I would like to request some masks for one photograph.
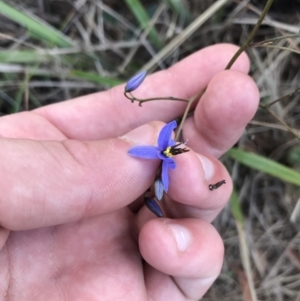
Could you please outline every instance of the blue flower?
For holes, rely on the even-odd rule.
[[[172,157],[179,154],[190,151],[185,148],[176,148],[181,145],[181,143],[177,143],[171,138],[173,130],[177,127],[176,121],[172,121],[164,126],[161,131],[158,137],[158,146],[135,146],[129,149],[128,153],[132,156],[140,158],[149,159],[158,159],[162,160],[161,179],[163,186],[164,191],[166,192],[168,191],[169,183],[168,169],[175,169],[176,165],[175,161]]]
[[[125,92],[131,92],[135,90],[141,85],[145,78],[147,74],[147,72],[145,71],[143,71],[141,72],[129,79],[125,87]]]

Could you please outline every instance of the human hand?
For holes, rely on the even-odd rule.
[[[210,223],[224,206],[229,198],[232,188],[231,180],[224,166],[216,159],[225,152],[238,140],[245,126],[255,113],[258,103],[258,91],[253,81],[247,75],[249,64],[246,55],[242,55],[230,71],[222,71],[236,50],[235,46],[223,44],[209,47],[194,54],[169,69],[149,76],[135,94],[145,97],[161,95],[188,98],[207,85],[207,89],[195,110],[194,116],[187,119],[183,131],[183,140],[188,139],[188,147],[193,150],[175,158],[177,165],[176,170],[171,170],[169,192],[163,203],[164,209],[171,218],[156,218],[141,202],[141,196],[153,182],[159,162],[133,158],[126,153],[135,144],[155,144],[160,130],[165,123],[179,116],[184,112],[184,104],[167,101],[158,101],[145,104],[141,108],[125,99],[123,95],[124,86],[119,86],[108,91],[45,107],[33,111],[2,117],[0,121],[0,178],[0,249],[0,294],[6,300],[102,300],[173,300],[197,300],[206,292],[220,272],[223,258],[223,246],[221,238]],[[214,191],[208,190],[208,185],[225,179],[227,184]]]

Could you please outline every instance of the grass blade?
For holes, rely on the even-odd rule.
[[[285,166],[272,160],[259,155],[236,148],[231,148],[227,153],[228,156],[236,160],[242,164],[259,171],[275,177],[284,181],[290,183],[300,186],[300,173],[299,173],[291,168]]]
[[[150,74],[153,69],[157,64],[158,61],[163,61],[181,45],[200,27],[221,8],[230,1],[228,0],[219,0],[215,2],[204,12],[186,28],[178,35],[167,44],[164,48],[160,50],[160,52],[140,69],[140,71],[143,70],[149,71]]]
[[[243,269],[246,275],[248,287],[250,292],[249,298],[246,300],[258,301],[257,294],[255,288],[254,282],[254,278],[251,265],[251,258],[249,248],[249,244],[247,240],[247,236],[246,232],[245,223],[243,215],[236,190],[234,189],[231,196],[230,200],[231,208],[236,224],[238,233],[239,241],[239,246],[241,258]]]
[[[114,78],[107,77],[101,76],[97,74],[94,73],[77,70],[73,70],[66,75],[66,77],[73,78],[77,78],[103,85],[107,85],[107,86],[111,87],[115,86],[124,82],[124,81]]]
[[[0,63],[28,63],[45,62],[51,57],[44,52],[40,52],[33,50],[5,50],[0,52]]]
[[[69,47],[73,46],[73,42],[66,36],[36,16],[28,12],[22,12],[7,4],[0,0],[0,13],[6,17],[27,28],[29,32],[33,34],[34,36],[39,38],[41,41],[45,41],[57,46],[62,47]]]
[[[236,221],[240,223],[242,225],[244,225],[244,218],[239,202],[237,193],[235,189],[234,188],[231,196],[230,199],[230,205],[232,213]]]
[[[125,2],[140,24],[142,28],[143,28],[147,27],[150,22],[150,19],[146,11],[143,6],[139,0],[125,0]],[[163,48],[163,44],[155,28],[151,28],[149,32],[149,36],[154,45],[159,49]]]
[[[182,19],[186,21],[190,21],[191,19],[190,15],[187,9],[185,1],[179,0],[165,0],[165,1],[171,9],[179,15]]]

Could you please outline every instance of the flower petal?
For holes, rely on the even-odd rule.
[[[165,160],[169,158],[167,157],[166,157],[160,150],[158,153],[158,157],[162,160]]]
[[[174,160],[175,159],[169,158],[168,159],[170,160],[164,160],[166,161],[169,168],[171,169],[175,169],[176,168],[176,164]]]
[[[164,189],[163,184],[160,178],[157,178],[154,183],[154,188],[155,196],[159,202],[160,201],[161,201],[163,197]]]
[[[145,71],[143,71],[141,72],[129,79],[125,87],[125,92],[131,92],[135,90],[141,85],[147,74],[147,72]]]
[[[130,148],[128,152],[128,154],[134,157],[149,159],[159,159],[159,155],[158,157],[159,152],[158,148],[154,146],[135,146],[131,148]]]
[[[153,213],[158,217],[163,217],[163,214],[158,204],[153,199],[145,197],[145,204],[149,210]]]
[[[170,166],[168,166],[172,169],[174,169],[176,166],[176,164],[173,158],[171,157],[167,157],[160,152],[158,152],[158,158],[162,160],[167,162]]]
[[[168,191],[169,184],[168,167],[169,166],[167,161],[164,160],[162,163],[162,169],[161,178],[163,185],[165,193],[166,192]]]
[[[176,143],[176,141],[171,138],[173,137],[170,137],[168,144],[170,146],[174,146]]]
[[[177,125],[176,121],[172,121],[164,126],[161,131],[158,138],[158,147],[161,151],[166,149],[169,146],[173,146],[169,144],[173,130],[177,127]],[[174,141],[173,138],[172,141]]]

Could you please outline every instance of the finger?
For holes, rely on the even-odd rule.
[[[0,199],[0,225],[8,229],[15,230],[27,229],[75,221],[85,217],[102,214],[116,210],[127,205],[146,191],[153,181],[159,164],[158,160],[138,160],[128,155],[128,149],[135,144],[156,144],[158,134],[162,126],[161,122],[154,122],[136,129],[122,138],[110,139],[97,142],[83,142],[71,140],[59,141],[42,141],[11,139],[0,139],[0,156],[1,162],[0,177],[5,180],[0,183],[1,194]]]
[[[165,216],[175,218],[192,217],[211,222],[223,208],[229,200],[232,190],[232,181],[228,172],[222,163],[213,157],[201,155],[196,153],[191,149],[189,152],[175,156],[176,166],[175,170],[169,170],[169,179],[170,183],[168,192],[164,197],[162,201],[158,204],[163,210]],[[155,216],[144,206],[138,214],[138,220],[140,227],[148,220]],[[217,189],[211,191],[208,185],[216,183],[224,179],[226,183]]]
[[[188,141],[188,145],[193,149],[204,154],[209,154],[218,157],[234,145],[242,134],[247,124],[253,117],[257,109],[259,100],[259,92],[257,87],[253,80],[247,75],[237,71],[230,70],[221,72],[214,77],[209,84],[205,93],[196,107],[193,117],[186,120],[183,132],[184,139]]]
[[[142,256],[151,267],[147,268],[145,276],[146,283],[149,293],[154,300],[166,300],[161,297],[170,294],[176,289],[177,293],[177,297],[172,300],[185,300],[183,297],[189,300],[197,300],[201,298],[219,274],[222,266],[223,256],[224,250],[222,240],[212,225],[203,221],[192,219],[168,220],[170,219],[152,219],[145,224],[141,230],[139,238],[139,245]],[[167,276],[172,275],[174,283]]]
[[[200,155],[192,151],[181,156],[177,156],[176,160],[177,166],[175,170],[170,170],[169,174],[170,180],[170,188],[164,203],[167,212],[174,217],[195,217],[210,222],[216,217],[226,204],[228,201],[232,192],[232,180],[227,170],[221,162],[210,156]],[[222,181],[223,179],[227,183],[214,190],[209,190],[209,185]]]
[[[41,116],[32,112],[27,111],[16,114],[7,115],[0,118],[0,137],[15,138],[19,138],[39,140],[63,140],[68,138],[60,132],[56,127],[47,120]]]
[[[41,108],[34,111],[47,119],[54,125],[66,136],[73,139],[96,140],[119,136],[142,124],[146,123],[152,120],[169,121],[182,114],[185,107],[185,103],[169,101],[158,101],[146,103],[141,108],[135,103],[133,104],[123,96],[124,89],[124,85],[120,85],[108,91],[94,94],[78,98],[77,99]],[[227,63],[238,49],[236,46],[228,44],[220,44],[205,48],[193,54],[170,68],[148,76],[141,87],[136,91],[136,95],[143,98],[159,96],[172,96],[182,98],[188,98],[192,96],[207,85],[212,78],[219,72],[224,69]],[[249,61],[246,54],[242,54],[232,68],[247,73],[249,69]]]
[[[2,250],[3,246],[4,246],[9,235],[10,231],[4,228],[3,229],[0,225],[0,250]]]

